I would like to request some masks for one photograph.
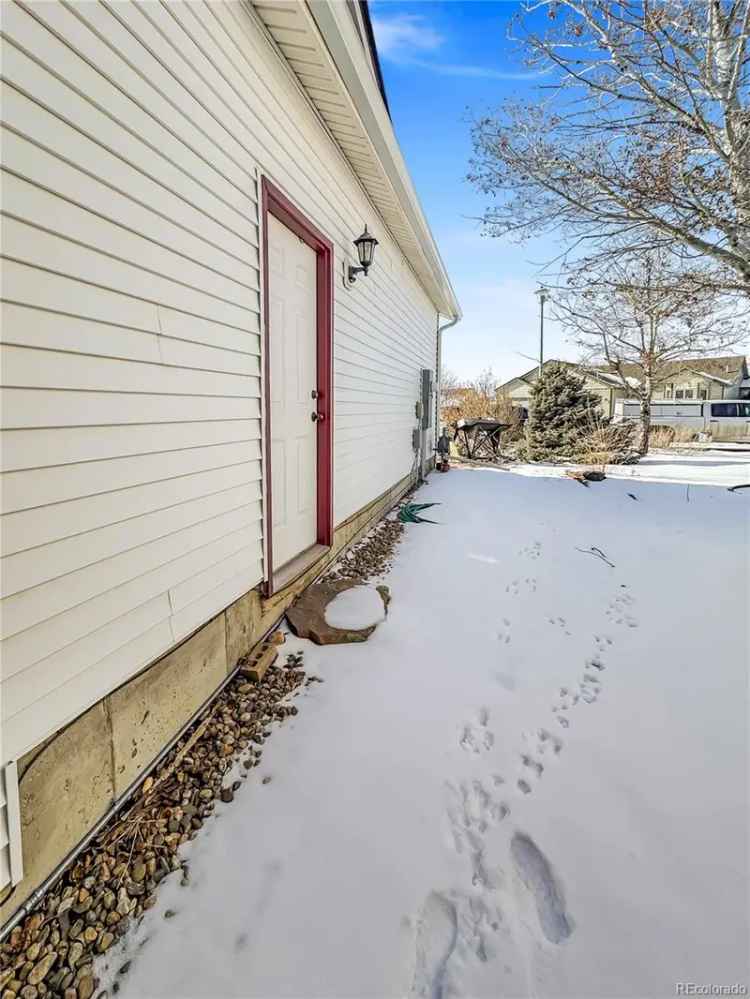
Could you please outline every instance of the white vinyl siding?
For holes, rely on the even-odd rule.
[[[340,523],[409,473],[413,463],[411,437],[421,369],[435,364],[435,311],[370,204],[350,168],[243,3],[8,4],[3,4],[3,180],[2,449],[3,473],[2,671],[3,759],[15,759],[177,643],[262,579],[261,368],[259,178],[265,172],[335,245],[334,290],[334,520]],[[348,291],[341,270],[365,221],[380,239],[374,268]]]

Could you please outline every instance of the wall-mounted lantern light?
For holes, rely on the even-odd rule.
[[[356,275],[362,273],[366,276],[374,258],[375,248],[378,244],[378,240],[372,235],[368,233],[367,226],[365,225],[364,231],[358,238],[353,241],[356,248],[360,267],[355,267],[350,265],[348,268],[348,282],[353,284],[356,280]]]

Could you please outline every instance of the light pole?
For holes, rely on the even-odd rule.
[[[539,299],[540,307],[540,320],[539,343],[539,377],[541,377],[543,369],[544,325],[544,310],[545,304],[549,297],[548,289],[542,285],[537,289],[535,293]]]

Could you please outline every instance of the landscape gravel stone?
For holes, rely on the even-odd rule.
[[[179,855],[181,847],[196,836],[214,811],[216,799],[228,806],[243,782],[226,783],[226,776],[237,761],[242,760],[247,775],[260,763],[261,751],[252,744],[272,737],[273,727],[298,711],[287,699],[306,682],[300,659],[295,669],[270,667],[261,681],[253,684],[238,675],[220,694],[159,766],[47,893],[36,909],[14,928],[0,946],[0,999],[91,999],[98,985],[93,963],[95,957],[105,953],[155,902],[159,884],[174,871],[181,871],[181,885],[189,884],[189,868]],[[204,729],[185,753],[190,738],[202,725]],[[166,910],[166,919],[176,915],[175,910]]]

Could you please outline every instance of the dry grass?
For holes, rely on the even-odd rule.
[[[667,448],[694,441],[698,435],[698,431],[694,428],[683,426],[657,426],[652,427],[649,442],[651,448]]]
[[[603,470],[607,464],[620,464],[632,462],[635,458],[634,443],[635,429],[632,424],[622,423],[603,423],[596,421],[582,437],[577,450],[577,460],[598,470]]]

